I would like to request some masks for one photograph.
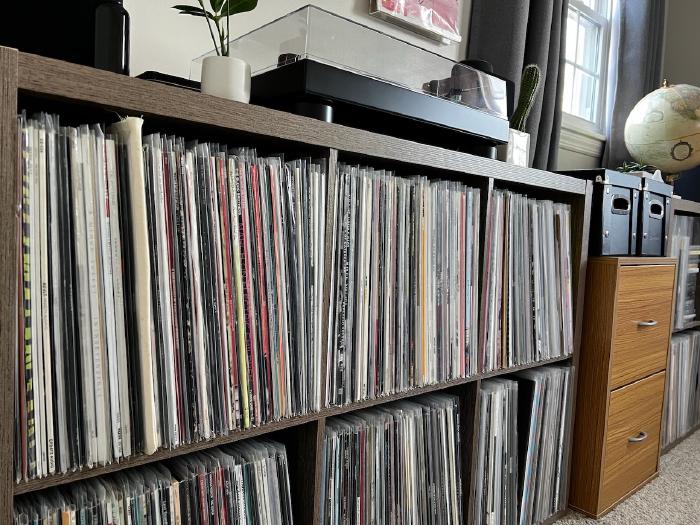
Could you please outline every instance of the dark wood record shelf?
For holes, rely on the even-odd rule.
[[[41,478],[15,484],[14,494],[19,495],[115,472],[122,470],[189,454],[261,435],[268,434],[321,419],[339,415],[429,393],[447,390],[458,386],[488,378],[511,374],[519,371],[570,360],[571,356],[562,356],[554,358],[462,378],[447,382],[429,385],[389,395],[340,406],[329,407],[316,412],[273,422],[243,430],[234,431],[227,435],[218,436],[209,440],[196,442],[171,449],[161,449],[151,455],[139,454],[122,461],[59,475]]]
[[[0,523],[12,522],[13,497],[188,454],[256,436],[271,434],[287,446],[295,520],[299,523],[319,523],[322,461],[326,418],[431,392],[448,391],[460,397],[463,512],[465,522],[469,521],[475,474],[475,459],[478,440],[479,389],[482,380],[548,364],[570,362],[575,403],[587,258],[592,182],[540,170],[514,166],[486,158],[324,122],[248,104],[237,103],[170,86],[127,77],[0,47],[0,186],[0,287],[0,297],[15,298],[17,282],[17,194],[19,179],[17,132],[17,114],[21,109],[58,111],[63,117],[80,122],[114,121],[118,116],[143,116],[154,131],[166,131],[184,136],[291,152],[320,152],[329,158],[329,170],[333,170],[338,159],[373,164],[412,174],[420,170],[431,176],[465,181],[481,189],[482,235],[483,241],[483,220],[490,208],[492,188],[508,188],[537,197],[571,204],[574,323],[574,351],[572,355],[477,375],[342,406],[325,408],[318,412],[279,421],[149,455],[137,455],[121,462],[16,484],[13,475],[16,319],[16,303],[11,299],[0,302]],[[572,438],[571,429],[566,437],[564,453],[570,457]],[[564,472],[563,486],[568,487],[569,472]],[[562,515],[563,511],[547,520],[549,524]],[[328,309],[328,297],[324,297],[324,312]],[[479,264],[483,268],[483,252]]]
[[[542,186],[561,192],[584,194],[586,190],[586,181],[541,170],[519,167],[489,159],[362,130],[316,120],[259,106],[234,102],[184,89],[120,75],[20,52],[18,63],[18,92],[88,104],[119,113],[168,119],[321,147],[336,149],[340,151],[491,178],[533,186]]]

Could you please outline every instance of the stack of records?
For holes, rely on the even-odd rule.
[[[474,495],[474,523],[527,525],[541,522],[565,507],[565,480],[567,465],[565,438],[571,417],[571,367],[549,367],[517,373],[513,379],[497,379],[485,381],[480,392],[479,437],[477,462],[477,476]]]
[[[479,191],[455,182],[431,181],[424,177],[400,178],[388,172],[341,164],[336,182],[329,194],[333,243],[328,342],[327,399],[329,404],[345,404],[405,390],[415,387],[467,376],[476,372],[479,211]]]
[[[322,309],[325,229],[326,161],[257,158],[255,151],[195,142],[156,134],[141,138],[141,119],[128,118],[112,126],[108,135],[101,126],[60,127],[57,116],[42,114],[33,119],[20,116],[22,195],[18,304],[15,473],[18,481],[120,460],[140,451],[150,453],[321,408]]]
[[[493,194],[485,231],[484,269],[485,275],[482,293],[481,314],[481,346],[479,366],[482,372],[505,368],[571,354],[573,350],[573,317],[570,207],[565,204],[534,200],[512,192],[495,190]]]
[[[572,400],[571,367],[555,367],[522,371],[516,375],[519,386],[519,401],[517,418],[519,431],[519,483],[520,524],[540,523],[566,506],[566,474],[568,466],[568,456],[565,451],[565,440],[572,417]]]
[[[19,118],[22,189],[21,202],[21,246],[18,273],[21,285],[18,296],[17,369],[15,473],[18,480],[39,477],[127,457],[141,447],[139,409],[133,405],[138,396],[138,372],[133,354],[127,351],[132,334],[127,331],[127,295],[126,270],[121,263],[128,258],[128,247],[122,242],[120,189],[122,156],[118,142],[99,126],[61,127],[56,116],[41,114],[32,119]]]
[[[145,194],[148,213],[153,327],[154,333],[152,351],[158,370],[155,395],[160,410],[154,414],[161,430],[155,445],[174,447],[195,437],[202,438],[320,409],[321,305],[323,275],[325,164],[307,159],[283,163],[282,158],[258,158],[254,150],[232,150],[216,144],[185,144],[184,140],[155,134],[144,137]]]
[[[672,336],[667,374],[662,433],[662,446],[666,447],[684,436],[700,423],[700,331],[693,330],[682,334],[676,334]]]
[[[700,229],[697,217],[678,215],[674,216],[670,254],[678,259],[676,282],[676,299],[674,328],[678,330],[683,329],[696,320],[696,297],[700,255]]]
[[[514,380],[494,379],[482,382],[480,393],[480,416],[479,445],[476,469],[476,490],[473,496],[475,522],[487,524],[518,524],[518,431],[516,418],[518,402],[518,383]]]
[[[401,402],[328,420],[326,430],[322,485],[323,489],[321,524],[407,523],[462,524],[461,466],[458,398],[447,395],[430,395],[408,402]]]
[[[73,484],[67,487],[16,499],[14,513],[14,525],[32,525],[86,523],[104,524],[157,523],[163,525],[245,523],[288,524],[293,523],[286,450],[283,445],[272,441],[249,441],[224,448],[219,448],[174,460],[168,465],[158,464]]]

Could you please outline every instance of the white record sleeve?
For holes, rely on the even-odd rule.
[[[151,454],[161,445],[158,436],[158,416],[154,401],[154,375],[152,367],[152,356],[151,333],[153,329],[153,315],[150,298],[151,284],[150,262],[148,256],[150,242],[148,233],[141,129],[144,121],[136,117],[128,117],[111,126],[110,131],[119,137],[120,141],[126,145],[128,161],[129,196],[132,230],[132,253],[139,258],[139,263],[135,265],[135,281],[134,285],[138,343],[138,353],[140,361],[140,371],[143,421],[144,453]]]

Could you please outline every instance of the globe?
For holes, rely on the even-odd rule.
[[[690,169],[700,165],[700,88],[685,84],[664,86],[648,94],[638,102],[631,112],[625,124],[624,136],[627,149],[634,160],[640,163],[653,165],[667,173],[674,174]]]

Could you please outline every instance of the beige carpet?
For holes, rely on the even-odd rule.
[[[605,524],[616,525],[692,525],[700,523],[700,430],[693,434],[661,458],[660,472],[658,477],[619,505],[601,519],[597,521],[573,512],[556,522],[557,525]]]

